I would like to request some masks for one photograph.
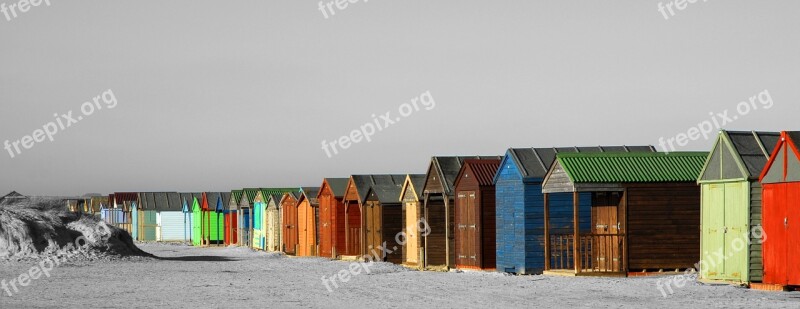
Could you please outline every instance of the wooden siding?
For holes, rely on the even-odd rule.
[[[282,251],[286,253],[286,254],[295,255],[299,236],[298,229],[298,221],[297,214],[298,216],[297,201],[292,198],[284,198],[281,205],[282,215],[282,247],[283,245]]]
[[[750,219],[748,232],[750,232],[749,263],[749,278],[750,282],[762,282],[763,278],[763,264],[761,239],[754,236],[761,236],[756,233],[752,233],[753,229],[762,225],[762,196],[763,194],[761,184],[757,181],[752,181],[750,184]]]
[[[435,194],[439,198],[434,198],[429,195],[425,202],[424,209],[425,217],[431,229],[430,234],[424,239],[425,255],[426,259],[425,264],[428,266],[448,266],[448,242],[452,249],[454,245],[454,237],[447,238],[447,222],[445,201],[442,198],[443,194]],[[454,251],[450,250],[450,261],[454,261]],[[450,215],[454,214],[451,210]],[[451,201],[450,205],[454,204]]]
[[[545,255],[544,248],[545,244],[544,227],[544,195],[542,194],[541,179],[530,179],[523,181],[515,164],[507,164],[498,176],[496,185],[497,211],[497,270],[519,274],[540,274],[544,269]],[[550,234],[572,234],[574,230],[573,226],[573,195],[569,193],[550,193],[549,199]],[[591,225],[591,193],[580,193],[579,207],[580,225],[582,232],[589,232]]]
[[[303,199],[303,201],[297,206],[298,242],[297,256],[315,256],[317,248],[316,237],[316,229],[315,212],[309,200]]]
[[[651,184],[627,184],[627,204],[628,270],[632,271],[661,269],[668,270],[692,268],[700,259],[700,188],[694,183],[655,183]]]
[[[320,247],[320,256],[333,258],[346,253],[346,249],[345,208],[342,199],[335,197],[330,187],[325,183],[320,191],[319,198],[319,211],[320,219],[319,223]]]

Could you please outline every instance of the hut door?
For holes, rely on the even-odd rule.
[[[299,233],[297,226],[297,216],[299,209],[294,205],[289,205],[284,211],[286,222],[284,222],[285,226],[284,237],[285,247],[284,249],[286,253],[297,254],[296,250]]]
[[[333,234],[331,228],[331,210],[330,208],[331,200],[330,196],[322,196],[320,199],[320,220],[319,224],[320,230],[320,256],[325,257],[332,257],[332,238]]]
[[[592,210],[592,224],[594,231],[594,236],[591,237],[591,247],[593,264],[590,268],[595,271],[606,272],[617,272],[621,271],[621,257],[620,250],[621,238],[619,235],[621,224],[618,219],[619,217],[619,207],[621,200],[621,193],[617,192],[600,192],[595,194]]]
[[[787,263],[788,273],[788,285],[800,285],[800,263],[797,262],[798,257],[800,257],[800,206],[800,188],[795,184],[787,184],[787,204],[785,224],[788,248]]]
[[[749,197],[747,189],[749,183],[730,183],[724,185],[724,212],[722,215],[724,222],[723,234],[724,232],[724,240],[723,255],[727,257],[720,263],[722,266],[720,274],[724,274],[721,279],[738,280],[747,280],[747,278],[742,278],[742,274],[746,273],[747,266],[747,257],[749,254],[749,247],[738,242],[746,243],[750,234],[747,230],[748,207]]]
[[[764,283],[786,285],[788,284],[788,259],[787,259],[789,239],[787,234],[788,210],[786,197],[788,197],[786,184],[774,184],[764,186],[763,192],[765,204],[763,208],[763,221],[764,233],[767,237],[763,245],[764,271]]]
[[[477,225],[475,205],[476,195],[474,191],[458,192],[456,207],[456,222],[458,230],[457,241],[458,245],[457,256],[457,264],[463,266],[474,267],[478,267],[477,258],[477,247],[478,243],[477,232]]]
[[[366,243],[367,255],[370,255],[377,260],[380,261],[384,260],[385,255],[382,249],[381,224],[381,209],[377,201],[368,201],[365,206],[366,214]]]
[[[418,232],[419,228],[417,227],[418,223],[417,219],[418,215],[418,202],[408,202],[406,205],[406,245],[407,252],[406,261],[410,264],[415,265],[419,263],[419,239]]]

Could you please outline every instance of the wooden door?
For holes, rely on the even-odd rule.
[[[418,216],[419,207],[418,202],[406,202],[406,220],[405,224],[406,242],[406,262],[412,265],[418,265],[419,261],[419,245],[420,241],[419,237]]]
[[[709,256],[713,252],[720,250],[724,250],[724,232],[725,202],[725,188],[723,184],[709,184],[703,194],[703,198],[702,239],[703,252],[709,252]],[[706,263],[700,268],[703,274],[703,278],[712,279],[723,279],[724,269],[724,263]]]
[[[327,196],[321,196],[320,201],[319,225],[320,231],[319,230],[320,240],[320,256],[325,257],[332,257],[332,241],[333,233],[331,225],[331,201],[332,201],[331,197],[326,195]]]
[[[749,203],[749,183],[740,183],[729,183],[724,185],[724,212],[722,215],[724,223],[724,246],[722,247],[723,253],[727,258],[722,260],[721,278],[727,280],[740,280],[745,282],[749,279],[745,277],[748,267],[747,259],[750,252],[749,248],[746,244],[750,234],[748,229]]]
[[[381,261],[386,257],[383,249],[382,238],[382,211],[379,202],[375,201],[368,201],[365,205],[366,214],[365,218],[366,222],[365,239],[365,245],[366,253]]]
[[[619,220],[619,207],[621,200],[621,193],[617,192],[601,192],[595,194],[595,200],[592,207],[592,226],[594,230],[594,236],[591,237],[591,246],[593,265],[590,266],[592,270],[603,272],[617,272],[621,271],[621,239],[619,235],[621,224]]]
[[[800,206],[800,186],[796,183],[792,184],[786,184],[786,191],[787,195],[786,202],[786,224],[785,224],[787,240],[787,277],[788,285],[800,285],[800,262],[797,260],[800,259]]]
[[[764,206],[762,211],[763,215],[763,226],[766,237],[763,246],[764,270],[764,283],[769,284],[773,284],[788,285],[788,280],[787,271],[788,261],[787,257],[788,253],[787,244],[788,239],[786,224],[788,220],[787,213],[787,199],[786,184],[771,184],[764,186],[763,191]]]
[[[297,219],[298,229],[298,243],[297,256],[308,256],[308,218],[308,213],[307,209],[305,202],[299,204],[298,209],[298,215]]]
[[[296,250],[298,241],[299,234],[297,224],[297,220],[298,208],[292,205],[285,208],[283,213],[285,217],[284,226],[284,249],[286,253],[291,254],[297,254]]]
[[[470,267],[478,267],[478,258],[477,254],[479,246],[478,227],[478,215],[476,207],[476,193],[473,191],[462,191],[457,194],[457,200],[455,205],[457,233],[456,237],[457,249],[456,247],[457,264],[461,266]]]

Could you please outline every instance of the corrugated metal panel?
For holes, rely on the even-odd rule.
[[[469,165],[474,177],[477,179],[479,185],[484,186],[493,186],[494,178],[499,168],[501,160],[479,160],[471,159],[465,161],[465,164]]]
[[[163,211],[159,213],[160,225],[160,234],[161,238],[160,241],[183,241],[185,236],[184,235],[184,215],[182,212],[174,211]]]
[[[558,159],[561,164],[574,183],[615,183],[638,182],[671,182],[696,181],[708,155],[708,152],[675,152],[671,153],[584,153],[558,154]]]

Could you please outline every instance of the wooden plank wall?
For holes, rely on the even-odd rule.
[[[628,271],[650,270],[655,271],[661,269],[668,270],[692,268],[700,259],[700,187],[693,182],[687,183],[632,184],[627,186],[628,214],[627,226],[628,242]]]

